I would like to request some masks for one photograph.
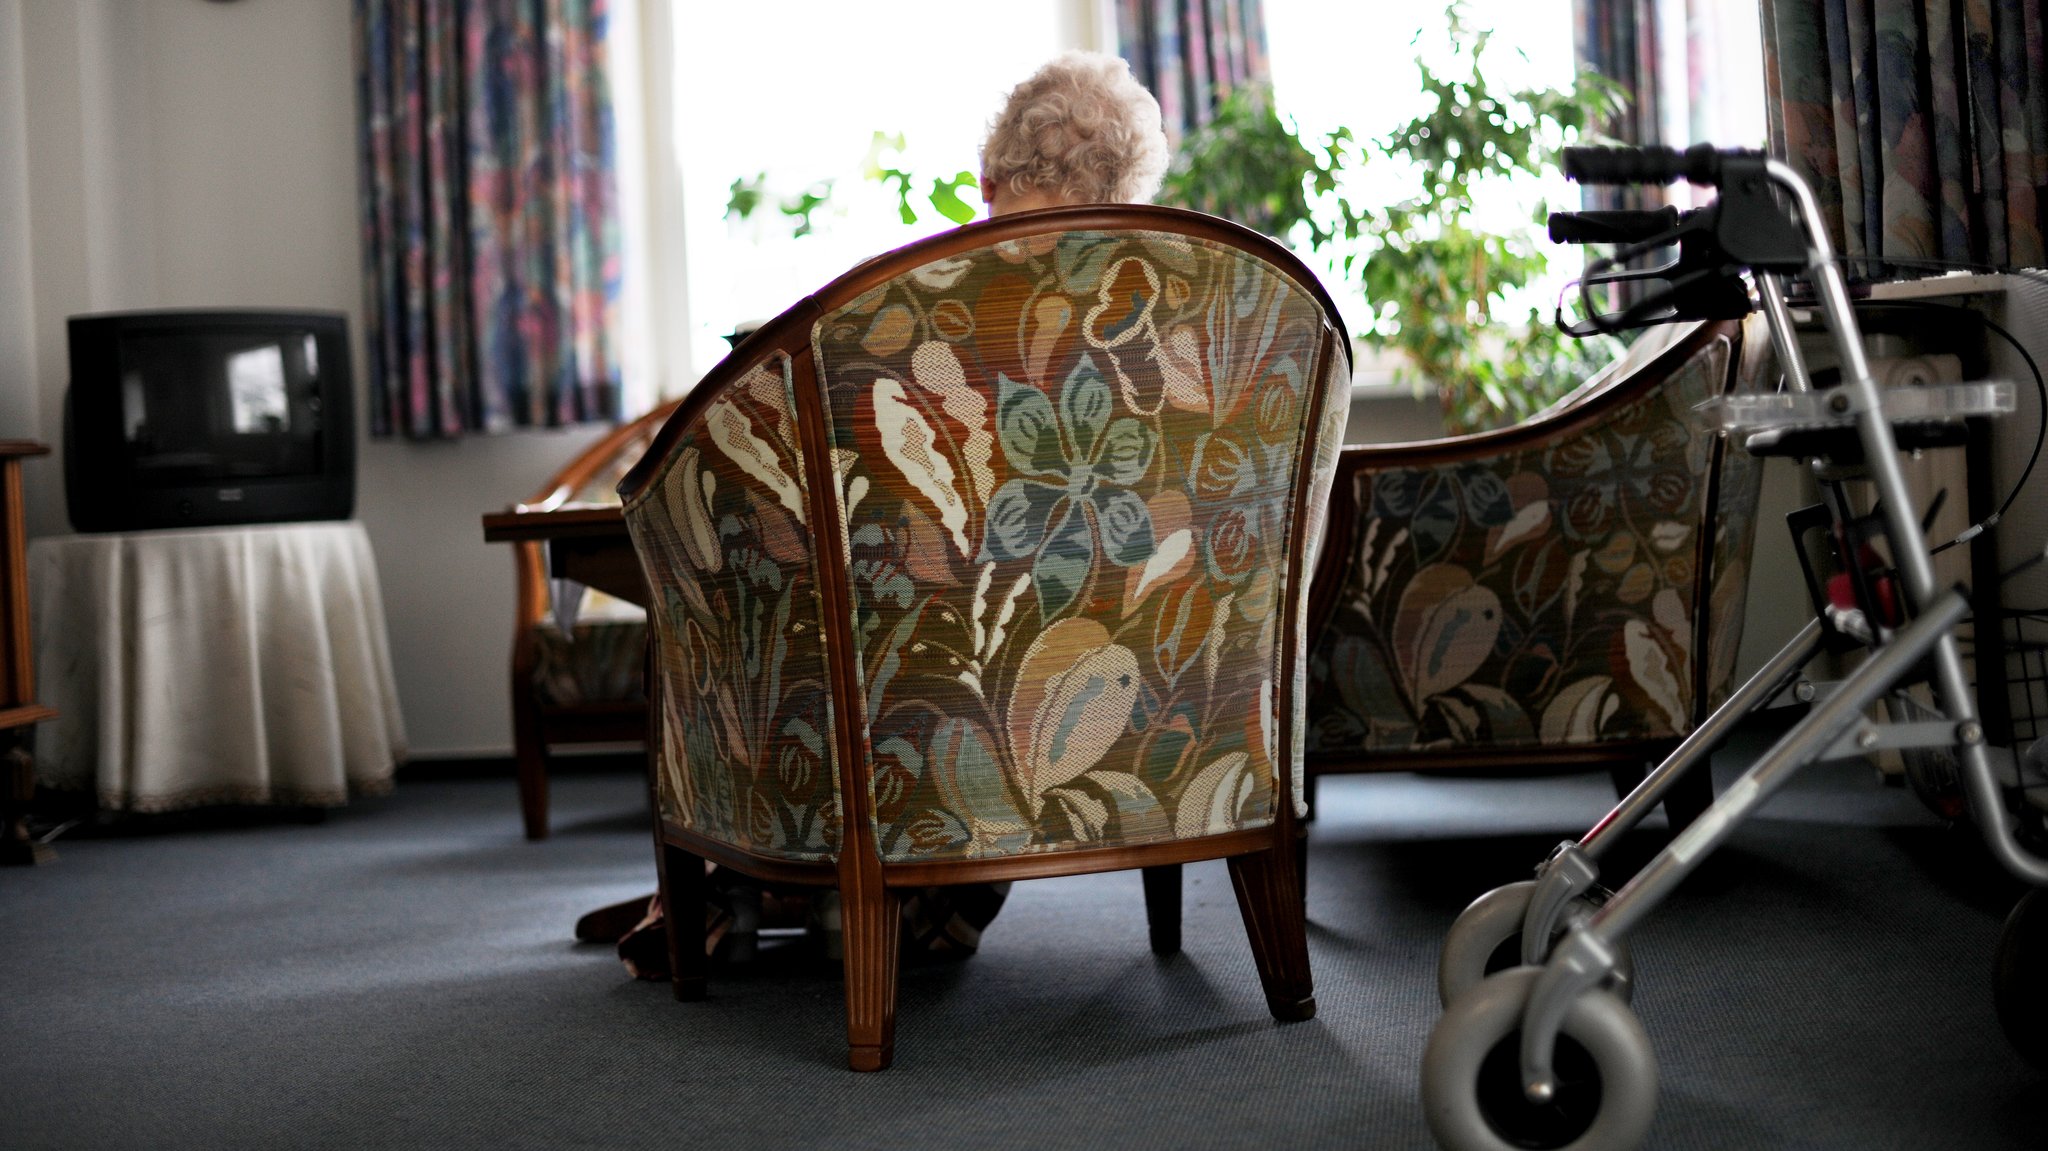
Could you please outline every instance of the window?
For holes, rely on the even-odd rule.
[[[1383,138],[1396,127],[1430,110],[1431,100],[1420,90],[1417,55],[1443,67],[1447,43],[1442,8],[1432,1],[1409,9],[1406,26],[1387,5],[1332,5],[1276,0],[1266,6],[1276,105],[1297,123],[1302,140],[1316,147],[1335,127],[1349,127],[1360,140]],[[1571,0],[1476,0],[1466,6],[1470,27],[1494,31],[1483,59],[1489,84],[1505,89],[1570,86],[1575,78]],[[1517,179],[1480,197],[1480,224],[1502,230],[1526,228],[1538,197],[1559,208],[1577,205],[1577,195],[1561,180]],[[1413,195],[1418,181],[1408,169],[1376,160],[1355,173],[1342,191],[1356,204],[1393,203]],[[1582,263],[1569,251],[1552,260],[1551,275],[1520,298],[1511,298],[1503,315],[1520,315],[1535,303],[1548,315],[1548,302]],[[1333,271],[1327,277],[1348,326],[1357,332],[1368,316],[1357,290],[1344,290]]]
[[[1065,0],[1020,0],[995,6],[947,0],[899,0],[888,5],[802,0],[772,8],[716,4],[682,6],[673,17],[674,146],[681,163],[682,228],[690,328],[688,379],[715,365],[728,347],[723,337],[742,321],[772,318],[810,291],[867,258],[954,225],[925,206],[914,228],[899,222],[894,193],[859,174],[874,132],[902,133],[908,148],[888,162],[928,180],[978,170],[978,145],[1008,89],[1057,52],[1090,39],[1089,4]],[[836,178],[813,235],[791,239],[791,222],[774,204],[826,178]],[[746,224],[729,224],[724,215],[732,181],[764,174],[768,199]],[[962,196],[979,209],[978,190]]]
[[[628,410],[645,410],[657,394],[679,394],[723,357],[735,324],[770,317],[866,258],[952,226],[927,208],[914,227],[898,222],[894,193],[859,174],[874,132],[901,133],[908,147],[887,162],[929,180],[978,169],[978,146],[1007,89],[1065,47],[1115,47],[1108,0],[1017,0],[1001,5],[942,0],[795,0],[770,10],[734,4],[671,5],[663,0],[626,0],[612,10],[626,295],[624,302]],[[1439,0],[1413,8],[1414,25],[1399,27],[1386,5],[1300,0],[1265,0],[1276,101],[1312,143],[1338,125],[1375,137],[1425,110],[1412,59],[1443,42]],[[1471,24],[1496,32],[1487,56],[1489,77],[1505,85],[1565,86],[1573,80],[1572,0],[1471,0]],[[1495,227],[1521,227],[1539,195],[1560,206],[1577,204],[1577,192],[1560,180],[1507,188],[1493,209]],[[834,180],[814,233],[797,239],[776,202]],[[1359,173],[1354,202],[1375,203],[1407,194],[1404,174],[1383,163]],[[745,224],[725,219],[732,183],[763,176],[767,199]],[[1557,261],[1553,277],[1516,307],[1547,303],[1577,264],[1575,255]],[[1364,302],[1327,277],[1355,329]],[[1740,39],[1741,18],[1714,16],[1716,35]],[[1729,86],[1760,98],[1761,81]],[[1754,7],[1734,4],[1748,19],[1754,44]],[[979,209],[978,190],[962,196]]]
[[[1388,5],[1328,4],[1305,0],[1269,0],[1266,9],[1276,104],[1313,147],[1335,127],[1347,126],[1361,139],[1377,138],[1429,109],[1429,99],[1419,89],[1416,56],[1438,63],[1446,57],[1443,9],[1435,0],[1406,10],[1412,23],[1403,26]],[[1762,60],[1757,10],[1751,1],[1702,6],[1682,0],[1653,0],[1657,26],[1677,32],[1659,37],[1661,134],[1667,142],[1759,147],[1764,143]],[[1465,6],[1469,27],[1493,32],[1484,59],[1488,81],[1499,88],[1570,87],[1576,75],[1573,0],[1470,0]],[[1560,178],[1523,178],[1497,186],[1480,198],[1480,224],[1498,230],[1525,228],[1539,199],[1553,209],[1573,209],[1581,202],[1577,188]],[[1502,315],[1521,315],[1533,305],[1546,317],[1558,292],[1583,264],[1578,249],[1549,248],[1550,268],[1544,279],[1508,301]],[[1414,176],[1393,164],[1369,164],[1344,189],[1355,204],[1387,203],[1413,194]],[[1357,291],[1334,290],[1340,309],[1355,332],[1366,315]],[[1681,207],[1693,202],[1691,190],[1679,185],[1672,197]]]

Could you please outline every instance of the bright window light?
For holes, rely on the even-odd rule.
[[[903,133],[908,149],[886,163],[929,180],[978,170],[978,147],[1006,92],[1059,51],[1071,0],[1021,0],[989,5],[946,0],[898,0],[886,5],[835,0],[792,0],[765,17],[757,5],[693,4],[674,9],[675,149],[681,160],[693,373],[708,371],[728,349],[724,336],[741,322],[769,318],[866,258],[954,226],[924,204],[915,227],[900,223],[893,192],[859,175],[874,132]],[[828,177],[838,178],[813,234],[796,239],[775,202]],[[731,183],[765,173],[767,200],[745,225],[724,219]],[[962,189],[962,199],[980,209],[979,190]]]
[[[1294,121],[1304,142],[1315,148],[1337,127],[1348,127],[1361,142],[1384,138],[1396,127],[1431,110],[1414,62],[1419,54],[1441,71],[1447,64],[1444,9],[1434,1],[1410,7],[1317,3],[1312,0],[1274,0],[1266,5],[1275,101],[1281,113]],[[1575,75],[1571,0],[1474,0],[1466,8],[1469,27],[1494,32],[1482,61],[1489,85],[1500,90],[1571,86]],[[1560,178],[1544,181],[1521,177],[1481,192],[1475,223],[1499,230],[1526,228],[1538,198],[1561,210],[1578,206],[1577,191]],[[1374,157],[1340,189],[1356,205],[1390,204],[1414,195],[1418,183],[1412,172]],[[1546,280],[1509,299],[1502,316],[1524,315],[1533,302],[1548,315],[1548,302],[1583,263],[1574,249],[1555,253]],[[1326,276],[1349,328],[1357,332],[1369,316],[1358,291],[1341,289],[1334,271]]]
[[[1392,128],[1430,110],[1413,61],[1419,54],[1441,69],[1446,59],[1443,6],[1436,0],[1406,8],[1383,4],[1338,4],[1304,0],[1271,0],[1265,5],[1276,103],[1312,147],[1341,125],[1363,140],[1385,137]],[[1668,69],[1684,69],[1690,57],[1709,62],[1713,78],[1704,91],[1689,91],[1684,77],[1674,75],[1659,111],[1667,143],[1759,147],[1764,143],[1762,59],[1757,11],[1754,0],[1732,0],[1700,10],[1679,0],[1654,0],[1663,26],[1683,31],[1661,43],[1661,62]],[[1483,60],[1489,84],[1500,89],[1571,86],[1576,73],[1572,0],[1469,0],[1465,7],[1468,27],[1493,33]],[[1526,227],[1538,201],[1556,210],[1573,210],[1581,204],[1579,189],[1558,176],[1543,181],[1522,176],[1481,191],[1475,223],[1498,231]],[[1580,248],[1549,247],[1550,265],[1546,277],[1507,299],[1501,317],[1524,315],[1533,304],[1546,318],[1560,288],[1584,265]],[[1353,175],[1343,190],[1355,205],[1385,204],[1414,194],[1415,178],[1395,165],[1379,163]],[[1333,293],[1354,332],[1367,316],[1363,301],[1355,290]],[[1680,185],[1670,194],[1681,207],[1694,202],[1694,192]]]
[[[272,433],[286,429],[289,424],[289,410],[282,347],[273,344],[233,353],[227,357],[226,370],[230,393],[232,426],[238,434]]]
[[[664,8],[668,51],[644,57],[664,75],[637,77],[634,83],[660,81],[671,97],[668,137],[649,154],[651,165],[667,150],[680,196],[649,204],[653,229],[680,235],[639,249],[685,299],[632,307],[640,345],[660,343],[663,323],[683,323],[688,351],[661,373],[671,394],[718,363],[737,324],[771,317],[867,258],[953,226],[923,200],[931,179],[978,171],[978,147],[1007,90],[1061,50],[1100,38],[1103,0],[1016,0],[1003,4],[900,0],[888,3],[792,0],[767,17],[746,5],[690,4]],[[1318,0],[1265,0],[1276,101],[1312,145],[1340,124],[1363,138],[1381,136],[1427,109],[1413,62],[1419,52],[1441,61],[1444,23],[1438,0],[1411,7]],[[1485,60],[1490,80],[1505,87],[1569,85],[1574,76],[1571,0],[1470,0],[1469,24],[1495,32]],[[1520,180],[1481,205],[1483,226],[1524,227],[1537,198],[1561,208],[1578,205],[1577,189],[1559,180]],[[884,162],[918,175],[916,225],[899,222],[894,192],[860,175],[876,131],[902,134],[908,147]],[[1407,175],[1384,163],[1368,165],[1345,190],[1355,204],[1382,204],[1411,194]],[[778,205],[828,179],[835,181],[812,234],[797,238]],[[1515,312],[1547,303],[1579,264],[1577,251],[1563,251],[1547,281],[1509,304]],[[744,224],[725,219],[732,183],[762,177],[766,199]],[[1725,121],[1761,124],[1761,105],[1693,117],[1694,125],[1720,131]],[[1732,3],[1746,15],[1712,20],[1718,40],[1740,40],[1744,19],[1754,25],[1754,4]],[[1364,315],[1363,300],[1327,276],[1354,330]],[[1759,78],[1727,86],[1737,97],[1762,91]],[[961,198],[981,211],[978,190],[964,187]]]

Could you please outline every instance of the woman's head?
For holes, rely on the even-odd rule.
[[[1132,76],[1126,63],[1116,56],[1076,51],[1060,55],[1014,89],[991,126],[981,156],[981,190],[993,213],[1064,204],[1146,202],[1156,193],[1167,163],[1167,145],[1158,102]]]

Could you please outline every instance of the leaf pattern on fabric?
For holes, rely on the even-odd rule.
[[[1239,810],[1257,786],[1255,775],[1250,769],[1250,757],[1243,751],[1228,753],[1202,769],[1184,791],[1175,818],[1177,835],[1184,838],[1230,830],[1239,823]]]
[[[1324,322],[1314,301],[1267,265],[1220,244],[1151,232],[1076,232],[993,245],[910,270],[817,321],[812,332],[854,578],[851,629],[874,753],[875,835],[886,859],[945,859],[1168,840],[1267,824],[1276,809],[1273,691],[1281,604],[1306,593],[1305,571],[1285,554],[1296,469],[1314,463],[1327,484],[1336,448],[1304,460],[1308,410],[1341,420],[1347,365],[1316,360]]]
[[[969,555],[966,505],[956,490],[951,464],[938,447],[935,433],[917,410],[904,401],[905,392],[895,381],[881,380],[874,385],[874,405],[884,453],[917,492],[931,502],[963,558]]]
[[[1532,734],[1532,726],[1519,704],[1504,690],[1482,684],[1466,683],[1429,697],[1425,705],[1422,727],[1425,734],[1439,733],[1444,740],[1459,745],[1490,743],[1514,744],[1527,743]]]
[[[1470,572],[1456,566],[1439,564],[1419,570],[1403,592],[1391,632],[1394,646],[1410,699],[1418,703],[1465,682],[1490,655],[1502,623],[1499,597],[1490,589],[1476,585]]]
[[[1151,842],[1174,836],[1157,797],[1135,776],[1121,772],[1098,770],[1085,773],[1073,784],[1048,791],[1047,797],[1067,823],[1069,839],[1094,846],[1119,837]]]
[[[666,482],[671,524],[692,565],[699,570],[716,573],[722,565],[723,553],[711,519],[710,504],[716,490],[716,475],[703,470],[701,453],[693,446],[682,451]]]
[[[1517,510],[1506,523],[1489,532],[1485,557],[1488,563],[1494,561],[1516,544],[1528,539],[1538,537],[1551,526],[1550,506],[1546,500],[1536,500]]]
[[[795,441],[788,356],[773,352],[683,429],[651,485],[623,510],[654,599],[647,623],[656,631],[657,672],[663,683],[661,761],[656,765],[657,801],[662,819],[756,853],[802,860],[830,859],[839,843],[838,775],[816,583],[814,542],[804,522],[803,463]],[[762,378],[782,381],[779,389],[762,386]]]
[[[1594,675],[1577,680],[1553,696],[1541,719],[1541,739],[1548,744],[1595,742],[1601,737],[1602,729],[1620,707],[1621,701],[1612,691],[1613,678],[1603,675]]]
[[[1358,549],[1344,575],[1329,627],[1313,640],[1308,668],[1308,749],[1315,755],[1340,758],[1441,749],[1509,749],[1679,737],[1689,731],[1701,701],[1694,699],[1694,631],[1706,597],[1701,560],[1712,580],[1710,695],[1726,690],[1740,633],[1741,560],[1751,538],[1759,474],[1739,452],[1721,462],[1720,503],[1710,507],[1702,497],[1718,454],[1716,440],[1696,424],[1690,408],[1731,380],[1730,340],[1705,340],[1659,386],[1586,430],[1477,461],[1427,468],[1389,468],[1357,472]],[[1734,387],[1752,389],[1765,384],[1751,357]],[[1711,536],[1712,556],[1694,554]]]
[[[1125,730],[1138,691],[1136,658],[1130,650],[1112,642],[1107,629],[1092,619],[1062,620],[1041,634],[1019,666],[1017,691],[1012,695],[1009,723],[1011,745],[1023,788],[1035,808],[1043,793],[1093,768]]]
[[[1151,555],[1140,570],[1128,576],[1130,590],[1126,600],[1125,615],[1130,614],[1154,586],[1165,580],[1176,579],[1185,573],[1191,561],[1192,535],[1189,529],[1181,528],[1171,532],[1156,544]]]
[[[988,402],[983,395],[967,384],[964,370],[951,346],[939,341],[927,341],[919,346],[913,356],[911,374],[918,386],[938,396],[945,415],[967,430],[960,448],[960,457],[977,498],[985,504],[994,489],[993,455],[994,437],[987,425]]]
[[[751,421],[732,402],[722,401],[712,405],[705,418],[712,441],[750,477],[761,484],[801,523],[805,514],[801,490],[796,482],[783,468],[775,450],[763,439],[755,434]]]
[[[1634,683],[1662,713],[1668,729],[1676,731],[1686,726],[1686,692],[1681,684],[1667,652],[1652,636],[1650,627],[1641,620],[1631,619],[1624,624],[1622,636],[1627,668]]]

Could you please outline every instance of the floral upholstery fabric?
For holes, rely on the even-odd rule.
[[[1359,520],[1337,605],[1309,660],[1310,754],[1338,759],[1375,753],[1527,748],[1683,736],[1694,724],[1699,680],[1694,648],[1702,578],[1713,580],[1708,696],[1725,693],[1737,643],[1759,472],[1754,461],[1731,449],[1710,507],[1717,441],[1690,409],[1728,385],[1732,347],[1725,335],[1704,343],[1666,382],[1589,431],[1490,457],[1433,467],[1362,470],[1355,476]]]
[[[644,702],[645,621],[626,619],[579,619],[567,634],[550,619],[534,626],[535,658],[532,682],[539,699],[548,706],[565,707],[594,702]]]
[[[1320,515],[1296,523],[1292,499],[1301,466],[1311,466],[1307,508],[1325,507],[1349,377],[1341,342],[1316,298],[1274,267],[1229,246],[1156,231],[1050,233],[927,262],[822,315],[810,332],[834,491],[808,490],[796,431],[791,362],[778,356],[728,383],[681,432],[625,513],[654,595],[664,726],[658,789],[664,819],[759,854],[821,860],[839,849],[839,774],[853,769],[869,788],[877,848],[888,861],[972,858],[1167,841],[1271,824],[1275,810],[1285,607],[1303,601]],[[849,574],[850,614],[821,621],[815,562],[841,562]],[[824,654],[841,643],[858,669],[857,698],[832,700]],[[834,761],[834,706],[861,733],[861,762]],[[815,559],[813,524],[837,516],[846,554]],[[1292,729],[1300,746],[1303,714],[1297,688]]]
[[[752,367],[686,425],[650,484],[624,511],[651,590],[663,703],[657,794],[663,820],[762,855],[802,860],[831,859],[839,846],[839,795],[812,536],[787,355],[777,352]]]
[[[860,672],[877,843],[885,860],[953,859],[1166,841],[1270,824],[1274,814],[1283,605],[1305,593],[1307,567],[1290,559],[1293,485],[1317,419],[1339,406],[1346,382],[1342,351],[1319,354],[1328,325],[1316,300],[1271,266],[1231,248],[1158,232],[1072,232],[1001,244],[929,263],[880,286],[820,320],[813,333],[852,574],[851,640]]]

